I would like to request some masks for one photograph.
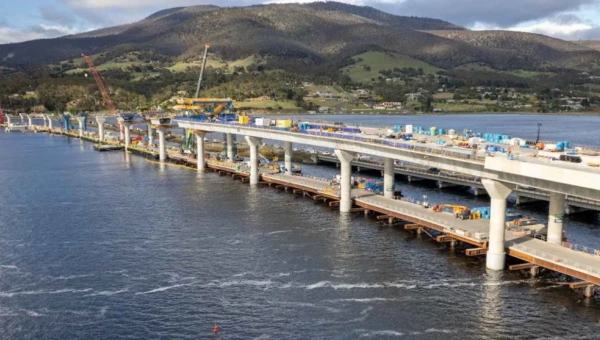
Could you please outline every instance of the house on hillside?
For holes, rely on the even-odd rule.
[[[398,109],[402,109],[402,103],[400,102],[384,102],[380,104],[382,105],[382,106],[389,109],[395,108]]]
[[[328,113],[330,108],[326,106],[320,106],[318,110],[318,112],[323,113]]]
[[[422,93],[418,92],[416,93],[409,93],[405,94],[405,98],[406,96],[408,100],[417,100],[423,96]]]
[[[334,95],[334,92],[329,90],[318,90],[317,92],[316,90],[316,95],[324,97],[330,97]]]

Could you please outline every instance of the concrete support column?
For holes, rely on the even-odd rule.
[[[205,170],[205,161],[204,156],[205,152],[204,147],[204,141],[205,133],[196,132],[195,134],[194,134],[196,138],[197,152],[196,151],[197,157],[197,171],[201,171]]]
[[[336,155],[340,161],[341,165],[341,177],[340,208],[340,212],[350,212],[352,205],[352,201],[351,192],[352,188],[351,177],[351,163],[357,153],[355,153],[342,150],[335,150]]]
[[[384,161],[384,197],[389,198],[393,198],[395,186],[394,162],[392,158],[385,158]]]
[[[258,150],[261,140],[260,138],[245,136],[245,138],[249,146],[250,150],[250,185],[254,185],[258,184],[259,178],[259,167]],[[229,133],[227,139],[229,140]],[[228,149],[229,152],[229,146]]]
[[[32,119],[30,115],[28,113],[26,116],[28,120],[28,127],[31,128],[33,127]]]
[[[5,115],[5,116],[7,123],[8,126],[11,126],[12,124],[12,115],[8,114]]]
[[[46,127],[47,127],[47,124],[46,115],[42,115],[43,122],[43,126]]]
[[[157,127],[157,132],[159,136],[159,160],[161,161],[165,161],[166,159],[166,139],[165,141],[166,133],[166,128],[164,127]]]
[[[106,117],[101,116],[97,116],[96,119],[98,125],[99,137],[99,141],[102,142],[104,141],[104,124],[106,120]]]
[[[563,194],[551,192],[550,197],[548,223],[547,242],[560,245],[562,244],[563,227],[563,223],[565,212],[565,195]]]
[[[288,141],[284,142],[284,165],[286,169],[286,174],[291,175],[292,175],[292,157],[293,155],[292,142],[286,142]]]
[[[234,155],[235,157],[233,150],[233,134],[229,133],[227,133],[226,136],[226,143],[227,143],[226,147],[227,157],[229,160],[230,161],[234,161]]]
[[[488,269],[495,270],[503,270],[505,266],[505,240],[506,206],[507,206],[506,199],[512,190],[508,187],[501,183],[490,179],[483,179],[482,183],[486,189],[491,199],[491,206],[490,227],[488,252],[486,256],[486,265]]]
[[[147,124],[147,129],[148,129],[147,133],[148,133],[149,144],[152,144],[153,142],[153,130],[152,125],[149,121]]]
[[[84,125],[85,117],[77,117],[77,118],[79,125],[79,136],[80,138],[83,137],[83,129]]]
[[[131,140],[130,131],[131,133],[130,127],[132,124],[132,122],[123,122],[121,123],[124,129],[125,143],[125,147],[127,150],[130,146],[131,144]]]
[[[48,125],[49,129],[52,129],[53,127],[53,123],[52,116],[50,115],[46,115],[46,117],[48,121]]]

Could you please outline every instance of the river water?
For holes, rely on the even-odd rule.
[[[359,215],[342,215],[322,205],[267,187],[251,187],[211,173],[200,173],[176,166],[161,165],[121,153],[94,153],[91,144],[59,136],[0,132],[0,339],[204,339],[209,338],[236,339],[596,339],[600,330],[600,304],[556,284],[552,278],[531,279],[520,273],[486,271],[484,259],[468,258],[424,238],[420,239],[398,229],[380,226],[376,220]],[[410,186],[399,179],[397,184],[407,196],[429,195],[433,201],[462,202],[471,206],[489,204],[457,188],[440,190],[426,182]],[[594,247],[600,244],[597,214],[569,217],[565,224],[568,238]],[[566,123],[556,127],[543,120],[543,132],[573,128],[580,135],[590,133],[600,122],[596,117],[563,118],[552,116],[541,119],[561,119]],[[495,127],[488,116],[439,116],[450,123],[477,119],[481,126]],[[305,173],[329,177],[337,172],[334,167],[303,166]],[[534,206],[522,211],[542,218],[546,212],[544,206]],[[594,136],[581,136],[580,143],[592,144]],[[213,323],[218,323],[222,331],[216,336],[212,334]],[[515,123],[515,129],[525,129],[526,124]],[[361,117],[375,121],[385,117]]]

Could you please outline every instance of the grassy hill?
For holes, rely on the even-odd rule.
[[[353,81],[358,82],[368,83],[381,76],[379,71],[383,70],[387,70],[395,68],[406,68],[423,69],[425,74],[434,74],[441,70],[441,69],[407,56],[395,53],[375,52],[370,51],[352,57],[356,64],[342,68],[341,72],[349,76]]]

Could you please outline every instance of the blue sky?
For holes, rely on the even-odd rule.
[[[501,29],[518,30],[549,35],[560,38],[572,40],[585,39],[600,39],[600,0],[338,0],[350,4],[371,6],[394,14],[424,16],[438,18],[473,29]],[[278,2],[307,2],[307,0],[126,0],[1,0],[0,5],[0,43],[6,43],[53,37],[136,21],[158,10],[172,7],[216,3],[221,6],[234,6]]]

